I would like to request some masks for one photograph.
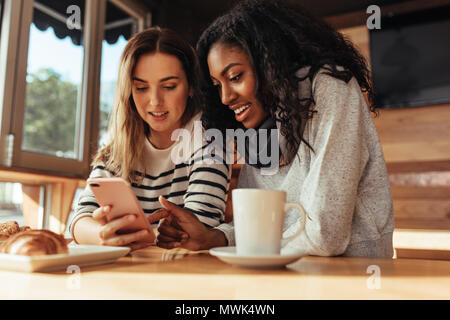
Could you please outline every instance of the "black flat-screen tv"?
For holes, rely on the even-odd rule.
[[[370,48],[373,85],[375,89],[376,103],[379,107],[384,109],[430,105],[450,102],[450,6],[446,6],[413,13],[383,17],[381,21],[381,29],[370,30]]]

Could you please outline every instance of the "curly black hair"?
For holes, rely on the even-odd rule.
[[[212,84],[207,63],[208,52],[214,44],[221,43],[241,48],[248,56],[256,77],[256,97],[271,116],[281,123],[281,134],[285,136],[289,150],[296,152],[301,142],[308,143],[303,137],[301,132],[302,122],[314,117],[310,107],[314,104],[312,90],[305,96],[299,96],[299,82],[308,78],[312,81],[320,68],[325,68],[328,75],[347,82],[354,76],[358,82],[363,92],[367,92],[371,111],[376,112],[370,73],[364,58],[355,48],[351,42],[325,22],[313,16],[302,7],[279,1],[265,0],[246,0],[239,3],[228,12],[215,20],[202,34],[197,44],[197,49],[203,82],[203,92],[206,99],[202,119],[205,129],[216,128],[224,133],[227,128],[242,128],[242,124],[235,120],[233,111],[222,105],[217,90]],[[302,79],[295,75],[297,70],[310,66],[309,71]]]

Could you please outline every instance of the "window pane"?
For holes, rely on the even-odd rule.
[[[38,219],[42,219],[43,205],[41,198],[42,186],[33,184],[24,184],[13,182],[0,182],[0,222],[15,221],[19,224],[20,227],[25,226],[31,227],[33,229],[40,227],[43,223]]]
[[[56,1],[44,0],[37,0],[34,5],[33,20],[30,30],[27,73],[26,95],[22,147],[23,150],[68,158],[81,158],[78,152],[79,142],[82,137],[78,136],[80,98],[83,64],[83,34],[84,0],[66,0]]]
[[[137,31],[137,20],[108,1],[106,11],[105,32],[104,39],[102,43],[101,85],[100,86],[100,112],[99,135],[99,146],[104,145],[107,140],[107,134],[108,118],[112,108],[121,54],[127,43],[128,38]]]
[[[20,183],[2,182],[0,184],[0,223],[8,221],[15,221],[21,226],[25,225],[24,217],[22,211],[23,196],[22,195],[22,187]]]

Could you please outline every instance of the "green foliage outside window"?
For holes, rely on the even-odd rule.
[[[44,68],[27,75],[26,100],[26,109],[24,119],[24,129],[22,149],[29,151],[54,155],[61,157],[71,158],[75,158],[75,141],[77,114],[77,100],[79,91],[79,87],[69,81],[63,80],[61,75],[50,68]],[[100,130],[105,130],[107,125],[108,112],[105,110],[110,110],[110,106],[103,106],[100,108],[101,116]]]
[[[72,83],[61,79],[61,75],[49,68],[45,68],[33,73],[27,75],[26,100],[26,110],[24,120],[24,132],[22,149],[30,151],[53,154],[66,157],[74,157],[75,133],[78,87]]]

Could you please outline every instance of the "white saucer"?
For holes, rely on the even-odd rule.
[[[281,254],[275,255],[253,256],[248,255],[242,256],[238,256],[236,253],[236,247],[218,247],[209,250],[210,254],[217,257],[224,262],[229,263],[233,265],[241,267],[254,268],[279,268],[296,261],[300,259],[304,254],[287,254],[289,255]]]

